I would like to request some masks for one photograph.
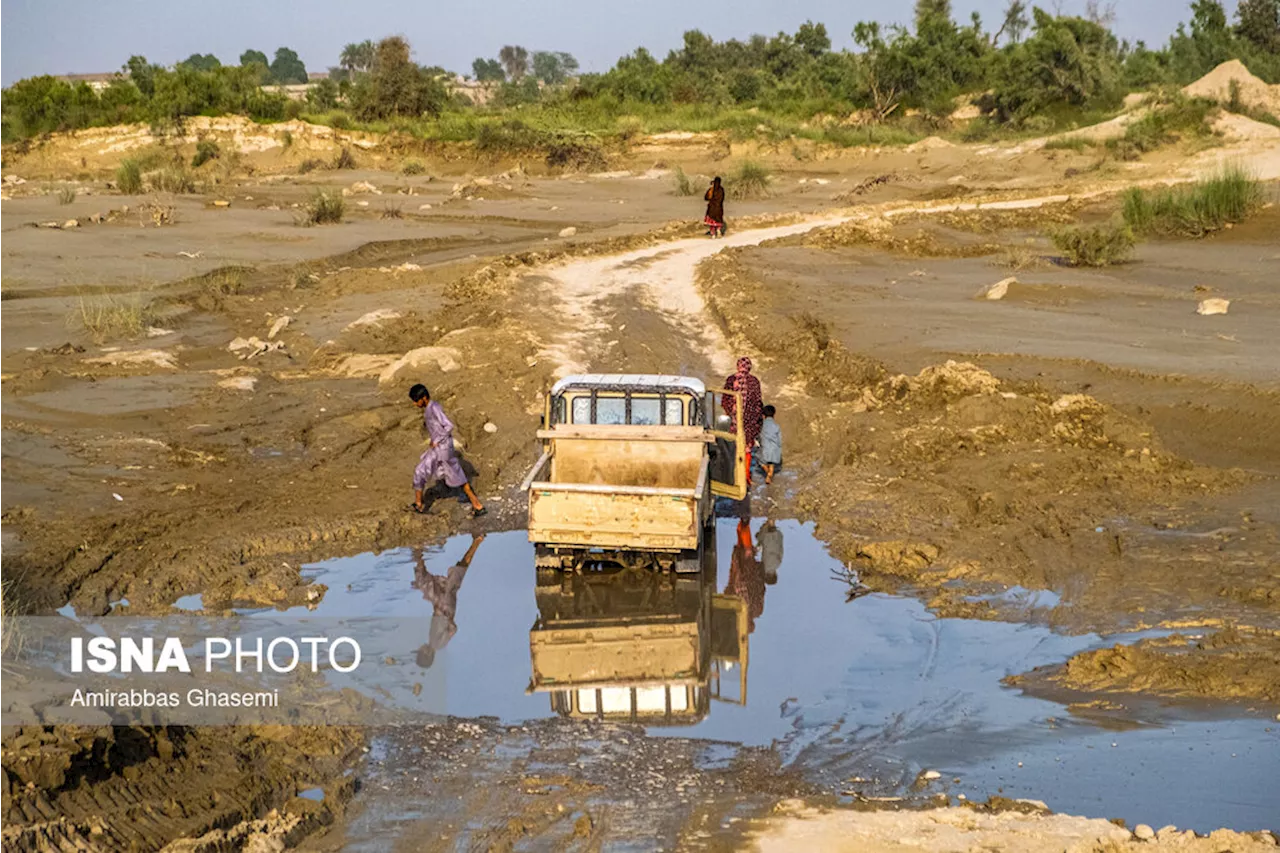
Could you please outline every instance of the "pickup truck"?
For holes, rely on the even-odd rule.
[[[716,496],[740,500],[746,495],[745,444],[741,422],[724,412],[741,412],[741,396],[732,391],[708,391],[702,381],[684,376],[596,374],[568,376],[556,382],[545,400],[543,426],[537,433],[544,450],[521,486],[528,494],[528,538],[534,544],[537,567],[580,571],[590,563],[699,572],[707,531],[712,521]]]

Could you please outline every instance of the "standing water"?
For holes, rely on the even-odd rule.
[[[435,711],[462,718],[494,717],[510,725],[556,716],[638,723],[653,737],[676,736],[775,749],[784,765],[836,794],[847,793],[851,778],[875,781],[874,793],[901,792],[926,768],[941,772],[938,790],[979,800],[995,794],[1040,800],[1056,811],[1208,830],[1223,825],[1246,831],[1273,827],[1278,816],[1273,770],[1280,765],[1280,734],[1265,719],[1198,715],[1166,707],[1119,727],[1073,716],[1060,705],[1001,686],[1001,679],[1116,640],[1095,635],[1063,636],[1042,625],[937,618],[913,598],[878,594],[851,597],[845,570],[802,523],[719,519],[716,551],[701,575],[591,572],[578,576],[536,571],[524,531],[451,539],[441,546],[331,560],[305,568],[306,577],[329,588],[310,616],[386,616],[421,629],[398,636],[388,658],[404,670],[403,682],[434,682]]]

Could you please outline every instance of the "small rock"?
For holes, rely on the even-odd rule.
[[[496,433],[498,429],[497,425],[491,422],[486,422],[483,427],[484,431],[491,434]]]
[[[1134,837],[1144,841],[1152,840],[1155,836],[1155,831],[1148,824],[1138,824],[1133,832]]]
[[[116,500],[122,502],[124,499],[120,494],[116,493],[112,493],[112,497]]]
[[[366,201],[360,201],[356,203],[359,205],[357,206],[364,207],[368,207],[370,202]]]
[[[285,315],[277,318],[270,328],[268,335],[268,340],[273,339],[286,327],[290,324],[291,320],[290,316]]]
[[[66,229],[70,229],[77,228],[79,224],[76,219],[70,219],[65,221],[61,227],[65,230]]]
[[[929,770],[924,772],[922,778],[930,781],[935,780],[941,778],[941,772],[934,770]]]
[[[218,387],[230,390],[245,391],[253,391],[258,381],[256,377],[244,376],[240,377],[233,377],[221,380],[217,383]]]
[[[564,228],[559,232],[559,236],[563,238],[572,237],[576,235],[577,231],[576,227],[570,226]]]
[[[1157,838],[1163,841],[1168,840],[1179,833],[1175,825],[1167,825],[1156,831]]]
[[[1010,277],[992,285],[985,293],[985,299],[993,301],[1001,300],[1006,296],[1011,285],[1017,283],[1016,277]]]
[[[223,200],[219,199],[212,202],[214,207],[219,208],[226,208],[230,207],[231,202],[228,200]]]
[[[1197,310],[1197,314],[1204,316],[1213,315],[1224,315],[1228,313],[1230,300],[1219,298],[1212,298],[1201,301],[1198,305]]]
[[[432,209],[432,205],[429,203],[425,203],[419,206],[418,210],[423,211]]]

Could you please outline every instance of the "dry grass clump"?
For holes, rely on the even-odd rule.
[[[311,225],[333,224],[342,222],[345,211],[345,200],[341,193],[323,190],[318,190],[313,195],[305,207],[305,223]]]
[[[1098,226],[1083,226],[1055,231],[1052,236],[1053,242],[1072,266],[1103,267],[1121,263],[1129,257],[1136,243],[1133,231],[1127,224],[1106,223]]]
[[[98,343],[117,338],[135,339],[142,337],[153,323],[154,317],[149,305],[139,296],[120,297],[109,294],[103,294],[96,296],[81,296],[76,307],[68,317],[68,326],[82,328]]]

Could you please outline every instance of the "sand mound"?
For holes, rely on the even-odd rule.
[[[1229,139],[1247,141],[1263,139],[1275,139],[1280,138],[1280,128],[1237,114],[1224,112],[1217,117],[1213,123],[1213,129]]]
[[[936,136],[931,136],[907,146],[905,150],[909,153],[914,153],[949,148],[953,148],[955,144]]]
[[[1225,102],[1230,99],[1232,80],[1238,84],[1240,101],[1248,106],[1266,111],[1280,116],[1280,85],[1270,85],[1253,75],[1244,64],[1237,60],[1231,60],[1220,65],[1200,79],[1184,88],[1183,93],[1189,96],[1210,98]]]

